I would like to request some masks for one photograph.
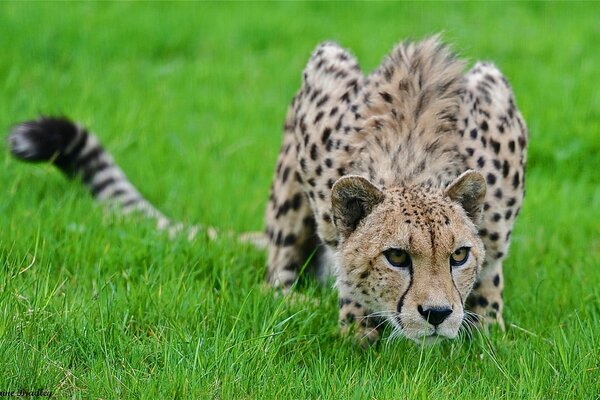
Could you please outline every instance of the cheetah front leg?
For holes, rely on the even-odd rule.
[[[297,279],[301,270],[319,243],[316,233],[315,222],[309,202],[301,184],[301,178],[296,169],[296,148],[293,130],[292,107],[287,119],[284,140],[277,164],[275,177],[272,186],[266,213],[266,231],[268,239],[268,280],[273,287],[280,288],[286,293]]]
[[[344,287],[339,287],[339,320],[340,330],[343,335],[350,337],[356,340],[361,346],[365,347],[376,342],[380,337],[380,329],[383,323],[381,318],[371,314],[370,310],[357,301],[355,301]]]
[[[485,263],[483,268],[467,301],[468,310],[478,315],[479,319],[476,323],[486,329],[491,324],[497,323],[503,331],[505,327],[502,315],[503,307],[503,289],[504,283],[502,271],[502,260],[496,260],[490,263]]]

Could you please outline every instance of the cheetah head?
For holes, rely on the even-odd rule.
[[[465,317],[464,303],[473,286],[484,259],[484,247],[476,228],[486,191],[486,182],[478,172],[468,170],[443,189],[438,191],[416,187],[394,187],[382,190],[363,177],[349,176],[340,178],[332,188],[332,204],[334,220],[340,239],[337,256],[336,275],[338,287],[343,286],[345,291],[350,293],[378,316],[383,317],[392,323],[396,333],[420,343],[434,341],[438,338],[456,338]]]

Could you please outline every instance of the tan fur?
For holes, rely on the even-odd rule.
[[[399,334],[417,341],[429,341],[438,336],[454,338],[465,318],[465,307],[502,324],[502,261],[507,251],[512,227],[523,197],[526,150],[526,129],[506,80],[492,64],[480,63],[464,76],[464,65],[436,36],[418,43],[402,43],[396,46],[378,69],[368,76],[363,75],[354,57],[334,43],[325,43],[316,48],[304,71],[302,87],[292,102],[286,119],[284,140],[267,209],[267,235],[269,239],[269,279],[272,284],[286,289],[295,281],[308,256],[318,249],[312,263],[319,268],[323,260],[334,259],[336,283],[340,298],[340,321],[344,327],[355,323],[358,336],[373,341],[380,318],[390,322]],[[403,249],[411,256],[411,269],[391,267],[384,254],[391,248]],[[464,266],[451,268],[449,261],[451,254],[462,247],[470,247],[470,257]],[[435,324],[431,313],[451,310]]]

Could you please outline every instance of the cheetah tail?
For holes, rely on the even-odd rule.
[[[191,241],[199,230],[205,229],[209,239],[215,239],[219,234],[213,227],[188,226],[173,222],[165,216],[148,201],[144,198],[116,164],[111,156],[102,146],[96,136],[90,133],[83,127],[63,117],[41,117],[36,120],[23,122],[14,126],[8,138],[8,144],[11,152],[16,158],[28,162],[50,162],[71,179],[80,179],[96,200],[117,209],[124,214],[139,213],[146,217],[156,219],[158,229],[168,231],[171,236],[185,232]],[[239,241],[251,244],[258,248],[265,248],[265,235],[261,232],[250,232],[238,236]],[[234,236],[231,232],[226,236]]]

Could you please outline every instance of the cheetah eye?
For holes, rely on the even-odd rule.
[[[385,251],[383,253],[387,260],[393,267],[400,268],[410,268],[412,264],[411,259],[407,252],[401,249],[392,248]]]
[[[452,267],[456,267],[461,266],[466,263],[469,257],[470,252],[470,248],[468,247],[461,247],[451,254],[450,259],[450,264]]]

